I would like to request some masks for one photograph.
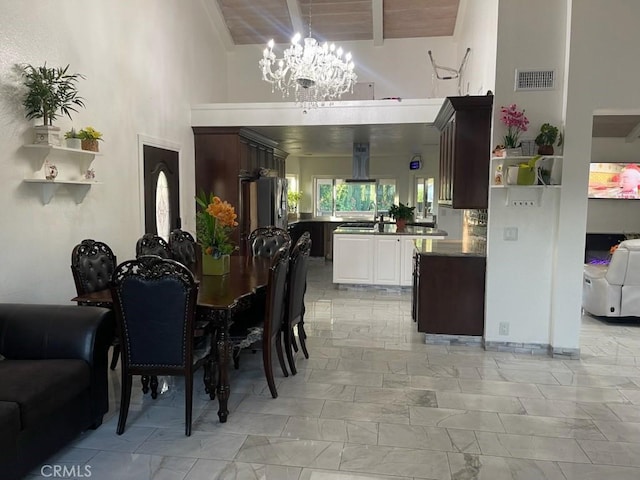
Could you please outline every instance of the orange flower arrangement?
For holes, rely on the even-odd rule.
[[[230,236],[232,229],[238,226],[236,213],[234,207],[226,201],[223,201],[218,197],[211,194],[208,196],[203,192],[195,198],[197,203],[201,209],[196,214],[197,240],[202,245],[204,254],[215,256],[215,258],[232,253],[237,247],[230,241]]]

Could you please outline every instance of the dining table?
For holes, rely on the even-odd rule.
[[[216,372],[217,383],[212,374],[207,390],[212,400],[217,394],[219,405],[218,416],[221,423],[226,423],[228,416],[228,400],[231,390],[228,370],[228,366],[231,355],[231,343],[229,337],[229,329],[233,322],[235,315],[252,307],[264,297],[263,293],[267,286],[269,277],[270,259],[261,257],[230,256],[230,272],[224,275],[202,275],[197,278],[199,284],[197,304],[197,319],[208,323],[208,329],[212,332],[211,357],[211,372]],[[108,306],[113,304],[111,289],[106,289],[77,296],[71,299],[84,305],[93,305]]]

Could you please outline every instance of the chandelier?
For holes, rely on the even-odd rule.
[[[315,107],[340,98],[343,93],[352,92],[357,79],[351,54],[347,53],[343,59],[343,50],[325,42],[321,46],[311,35],[311,29],[309,25],[309,37],[304,39],[304,45],[300,45],[301,35],[297,32],[291,41],[291,45],[283,52],[283,58],[277,59],[273,52],[274,40],[270,40],[259,63],[263,80],[272,84],[272,94],[277,89],[281,91],[284,98],[289,97],[293,91],[295,101],[305,107]]]

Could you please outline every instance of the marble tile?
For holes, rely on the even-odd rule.
[[[604,436],[591,419],[581,419],[537,416],[505,414],[498,414],[501,420],[505,430],[507,433],[527,435],[534,435],[552,437],[559,437],[598,440],[605,440]]]
[[[216,460],[211,460],[199,459],[197,461],[184,480],[210,480],[214,479],[219,480],[298,480],[302,469],[299,467],[293,467],[237,462],[228,462]]]
[[[448,428],[494,432],[505,432],[504,428],[497,413],[437,408],[410,406],[410,424],[415,425],[434,426]]]
[[[567,461],[579,463],[590,463],[589,457],[587,457],[578,442],[583,442],[573,439],[544,437],[525,435],[505,434],[485,432],[476,432],[476,436],[483,455],[497,456],[552,461]]]
[[[570,369],[562,360],[540,355],[535,357],[524,355],[526,356],[515,356],[511,358],[499,358],[495,360],[497,368],[508,370],[534,370],[552,372],[569,372]]]
[[[361,372],[393,373],[406,374],[407,372],[407,364],[406,360],[379,361],[380,360],[368,360],[348,359],[340,358],[337,368],[338,371]]]
[[[246,435],[222,433],[216,435],[212,435],[206,432],[192,432],[191,436],[186,437],[183,430],[158,429],[137,449],[136,453],[173,456],[177,457],[200,458],[231,460],[236,454],[245,441]]]
[[[386,350],[372,349],[363,349],[362,360],[369,361],[384,361],[388,362],[393,361],[410,362],[427,362],[427,355],[426,351],[416,351],[394,350],[384,349]]]
[[[544,398],[537,385],[532,384],[507,382],[497,381],[460,379],[459,384],[463,393],[473,393],[500,396],[506,396],[532,398]]]
[[[255,435],[276,436],[281,435],[289,417],[285,415],[275,415],[244,412],[233,416],[230,420],[225,423],[220,423],[218,418],[217,411],[209,410],[199,417],[192,425],[192,431],[219,433],[251,434]]]
[[[376,446],[363,446],[348,444],[344,448],[340,465],[340,471],[364,472],[376,474],[407,476],[419,478],[449,480],[451,478],[446,452],[433,452],[428,450],[410,449]]]
[[[408,448],[412,449],[417,448],[428,450],[456,452],[468,452],[479,453],[479,448],[473,431],[467,431],[425,426],[393,424],[379,423],[379,433],[378,444],[382,446],[387,446]]]
[[[640,467],[640,444],[636,443],[595,441],[589,440],[578,440],[579,444],[593,464],[598,464],[628,466]]]
[[[625,402],[625,398],[618,391],[604,388],[569,386],[562,386],[540,385],[539,388],[545,398],[556,400],[566,400],[580,402],[595,402],[600,403],[617,402],[621,403]]]
[[[409,424],[409,406],[405,405],[385,404],[361,403],[330,401],[327,400],[320,416],[322,418],[363,421],[394,423]]]
[[[483,367],[478,369],[480,377],[484,380],[501,381],[520,383],[546,384],[557,385],[560,383],[552,372],[547,371],[535,370],[492,368]]]
[[[409,477],[387,476],[365,474],[324,470],[310,469],[303,469],[301,474],[299,480],[413,480]]]
[[[605,405],[622,421],[640,423],[640,405],[624,404],[613,403]]]
[[[427,390],[460,392],[461,390],[460,384],[458,378],[434,377],[415,375],[411,375],[409,381],[411,388],[418,388]]]
[[[285,438],[304,439],[367,444],[374,445],[378,444],[378,423],[347,420],[328,419],[312,417],[289,417],[288,421],[281,436]]]
[[[526,412],[519,399],[514,397],[503,397],[487,395],[448,392],[436,392],[437,406],[441,408],[482,411],[490,412],[503,413],[525,414]]]
[[[237,406],[237,412],[248,412],[260,414],[285,415],[308,416],[319,416],[324,404],[324,400],[320,399],[300,398],[285,397],[274,399],[270,397],[249,395]]]
[[[341,371],[325,371],[319,370],[312,372],[309,378],[309,382],[316,383],[323,383],[327,384],[371,386],[377,387],[382,386],[382,373],[357,372]]]
[[[538,416],[557,417],[579,418],[588,419],[588,418],[607,421],[615,421],[617,418],[612,410],[607,405],[595,403],[580,403],[569,401],[525,398],[521,398],[520,401],[524,407],[528,415]],[[623,404],[607,404],[610,406]]]
[[[619,391],[624,397],[628,402],[630,402],[635,405],[640,405],[640,391],[638,390],[628,390],[624,389],[626,390],[619,390]]]
[[[480,455],[456,453],[447,453],[449,461],[452,480],[567,480],[558,466],[553,462],[534,460],[495,457]]]
[[[106,451],[129,452],[133,452],[145,441],[149,438],[156,429],[149,427],[142,427],[134,426],[126,427],[122,435],[116,435],[117,417],[115,419],[105,423],[95,430],[88,430],[81,434],[72,444],[74,447],[81,448],[102,450]]]
[[[356,389],[354,402],[358,403],[363,402],[373,403],[392,404],[416,405],[432,407],[437,407],[436,392],[429,390],[407,388],[392,388],[364,387],[358,386]]]
[[[605,479],[618,480],[636,480],[640,478],[640,468],[616,466],[568,463],[560,462],[559,466],[565,476],[566,480],[601,480]]]
[[[623,442],[640,443],[640,423],[618,422],[611,422],[595,421],[595,424],[599,430],[603,433],[607,440],[615,442]]]
[[[635,389],[639,389],[640,387],[629,378],[628,377],[614,376],[598,376],[581,374],[570,372],[553,372],[553,375],[557,380],[560,385],[570,386],[609,387]],[[534,382],[538,384],[543,382]]]
[[[116,479],[123,480],[150,479],[183,480],[196,461],[196,458],[181,458],[162,455],[149,455],[138,453],[112,452],[103,451],[94,456],[86,466],[91,467],[90,478],[101,479]]]
[[[463,378],[480,380],[481,378],[477,368],[470,366],[440,365],[433,365],[429,363],[410,360],[407,363],[407,373],[411,375],[431,377],[454,378]]]
[[[308,398],[317,399],[326,399],[346,401],[353,401],[355,395],[356,387],[352,385],[315,383],[310,383],[305,381],[300,383],[286,382],[282,383],[278,388],[279,398],[288,397]]]
[[[338,469],[343,448],[343,443],[312,440],[300,440],[284,438],[257,436],[249,436],[244,444],[237,454],[235,460],[241,462],[269,464],[327,469]]]
[[[351,347],[374,348],[384,348],[385,340],[374,340],[355,338],[347,338],[343,339],[327,339],[324,346],[341,347]]]

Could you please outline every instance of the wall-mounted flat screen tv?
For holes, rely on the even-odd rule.
[[[590,163],[588,198],[613,199],[640,199],[640,165],[635,163]]]

